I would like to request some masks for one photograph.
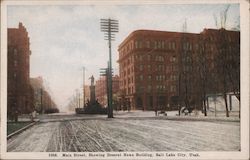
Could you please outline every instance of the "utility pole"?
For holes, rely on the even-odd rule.
[[[83,108],[85,105],[85,67],[83,67]]]
[[[79,104],[79,108],[81,108],[80,97],[80,90],[78,94]]]
[[[41,105],[41,114],[43,114],[43,89],[41,87],[40,92]]]
[[[100,24],[101,22],[101,31],[105,33],[105,40],[108,40],[109,53],[109,57],[108,74],[108,93],[109,98],[108,107],[108,118],[113,118],[113,112],[112,101],[113,103],[112,96],[112,65],[111,48],[111,41],[114,41],[115,39],[115,35],[114,33],[118,32],[118,20],[114,20],[109,18],[110,19],[101,19]]]
[[[108,80],[109,72],[108,74],[109,70],[109,67],[108,67],[106,68],[101,68],[100,71],[100,76],[104,76],[106,81],[106,85],[107,99],[107,103],[109,104],[110,103],[109,90],[109,85]],[[109,114],[110,111],[109,108],[110,110],[109,106],[107,109]],[[111,75],[113,75],[113,71],[112,70]],[[108,61],[108,66],[109,66],[109,62]]]

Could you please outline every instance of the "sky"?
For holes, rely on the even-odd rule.
[[[112,42],[112,62],[115,74],[118,74],[118,46],[129,34],[135,30],[144,29],[181,32],[186,18],[187,25],[187,32],[195,33],[199,33],[205,28],[216,28],[213,14],[219,16],[220,12],[226,8],[227,4],[189,4],[183,5],[179,4],[143,5],[96,5],[12,5],[7,7],[7,24],[8,28],[17,28],[20,21],[27,29],[30,39],[30,48],[32,53],[30,59],[30,76],[35,77],[42,76],[53,98],[60,110],[66,110],[66,106],[70,99],[75,93],[76,89],[81,90],[83,82],[83,67],[85,67],[85,84],[90,84],[89,76],[93,75],[96,81],[99,77],[99,69],[107,66],[108,56],[108,43],[104,39],[104,33],[100,31],[100,18],[107,18],[115,19],[119,21],[119,31],[116,35],[116,40]],[[240,16],[239,11],[239,4],[231,4],[228,12],[227,29],[233,28],[236,24]]]

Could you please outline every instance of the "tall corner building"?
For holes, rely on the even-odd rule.
[[[7,38],[8,38],[7,62],[8,60],[7,69],[7,98],[8,96],[7,104],[8,116],[18,113],[19,114],[29,113],[34,110],[34,106],[33,101],[34,95],[33,90],[30,84],[30,57],[31,53],[30,48],[30,42],[27,30],[20,22],[18,28],[8,28]]]
[[[199,67],[195,67],[199,64],[197,56],[199,57],[202,49],[206,48],[204,56],[206,56],[208,69],[213,71],[216,54],[219,54],[217,43],[220,43],[219,33],[223,31],[223,29],[218,30],[214,29],[205,29],[200,34],[194,33],[173,32],[149,30],[137,30],[133,32],[120,44],[118,49],[119,55],[118,64],[119,62],[120,90],[120,97],[122,101],[129,101],[131,105],[131,109],[154,110],[157,106],[157,109],[166,109],[172,101],[170,100],[184,92],[185,87],[194,95],[199,94],[192,90],[199,83],[196,77],[192,77],[190,73],[198,71]],[[226,29],[225,34],[227,42],[230,42],[230,45],[235,46],[238,50],[237,54],[238,62],[239,60],[239,31],[227,31]],[[217,92],[219,87],[215,87],[217,89],[212,89],[208,92]],[[187,81],[192,82],[188,84],[184,86]],[[206,38],[206,44],[203,43]],[[187,98],[192,99],[192,96]]]

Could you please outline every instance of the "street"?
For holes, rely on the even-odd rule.
[[[71,115],[59,116],[54,115],[48,116],[43,119],[36,125],[18,135],[8,140],[7,148],[8,152],[82,152],[137,151],[238,151],[240,148],[240,122],[228,122],[188,121],[180,121],[161,119],[154,117],[132,117],[122,116],[112,119],[107,119],[106,116],[79,116],[72,114]]]

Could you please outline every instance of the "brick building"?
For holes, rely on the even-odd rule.
[[[17,114],[29,113],[34,110],[33,99],[33,90],[30,84],[29,75],[30,77],[30,57],[31,53],[30,48],[30,42],[26,28],[20,22],[18,28],[8,28],[8,50],[7,57],[8,61],[7,72],[7,96],[8,98],[7,103],[8,117],[12,117],[14,113],[15,114],[19,113]]]
[[[215,65],[216,59],[221,52],[218,45],[222,41],[219,33],[224,33],[226,43],[230,42],[229,49],[235,48],[236,57],[233,57],[239,60],[239,32],[233,31],[227,31],[223,29],[218,30],[210,29],[205,29],[200,34],[162,31],[144,30],[138,30],[133,32],[120,44],[118,49],[119,53],[119,57],[118,61],[119,65],[121,101],[129,101],[131,105],[132,109],[137,109],[152,110],[156,108],[158,109],[167,109],[175,97],[182,99],[186,103],[191,103],[198,100],[194,97],[200,94],[196,89],[199,81],[198,77],[195,72],[200,73],[202,67],[203,69],[206,63],[206,71],[214,77],[214,80],[218,79],[218,68],[220,67]],[[219,92],[219,84],[213,83],[210,81],[215,87],[207,88],[207,92]],[[239,66],[233,68],[237,71],[239,71]],[[201,58],[204,62],[200,62]],[[232,53],[228,51],[227,53]]]
[[[97,98],[99,103],[103,106],[107,105],[107,82],[106,77],[102,76],[96,81],[96,89],[95,87],[96,94],[96,98]],[[119,90],[119,77],[118,75],[114,75],[116,76],[112,77],[112,89],[113,95],[117,94]]]

